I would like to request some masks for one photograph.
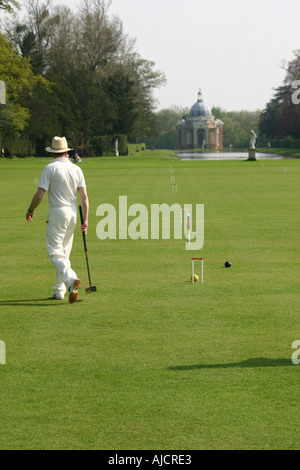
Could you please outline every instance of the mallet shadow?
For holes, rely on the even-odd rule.
[[[239,368],[269,367],[285,367],[294,365],[290,359],[285,359],[281,358],[277,359],[263,358],[251,358],[246,360],[238,362],[229,363],[207,364],[181,365],[168,367],[168,370],[182,371],[187,370],[214,369]]]
[[[0,301],[0,307],[3,306],[43,306],[41,307],[56,306],[62,304],[68,303],[68,301],[67,300],[61,301],[56,300],[50,297],[46,297],[48,298],[28,299],[24,299],[4,300]],[[82,302],[81,298],[75,302],[78,303]]]

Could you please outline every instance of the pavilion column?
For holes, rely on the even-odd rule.
[[[197,130],[195,127],[193,130],[193,147],[196,148],[197,148],[198,144],[197,139]]]

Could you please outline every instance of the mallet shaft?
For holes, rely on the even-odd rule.
[[[85,234],[86,233],[82,232],[84,245],[85,252],[87,265],[88,275],[90,287],[91,287],[91,280],[89,266],[88,258],[88,254],[86,240]],[[82,225],[83,223],[83,217],[82,208],[80,205],[79,207],[81,222]]]

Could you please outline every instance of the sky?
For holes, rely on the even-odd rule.
[[[136,49],[142,58],[155,62],[155,69],[163,72],[167,80],[167,84],[154,92],[158,110],[175,106],[189,108],[196,102],[199,89],[201,89],[204,101],[209,107],[218,106],[227,111],[263,109],[273,95],[274,89],[282,84],[285,74],[282,63],[290,61],[294,56],[293,51],[300,49],[300,0],[112,0],[109,11],[110,16],[117,15],[122,20],[124,33],[136,39]],[[52,1],[53,4],[67,4],[75,13],[82,0]]]
[[[189,107],[196,101],[199,88],[201,88],[204,102],[210,107],[218,106],[228,111],[245,109],[251,111],[263,109],[272,96],[275,88],[282,84],[285,74],[281,64],[283,60],[291,60],[294,56],[293,51],[300,48],[300,0],[126,0],[112,0],[110,11],[122,19],[125,32],[137,38],[137,48],[143,58],[154,61],[157,68],[166,74],[167,85],[154,94],[159,101],[158,109],[167,108],[172,106]]]

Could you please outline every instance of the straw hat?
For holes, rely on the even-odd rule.
[[[59,137],[55,136],[52,141],[52,146],[50,147],[46,147],[45,151],[52,153],[64,153],[70,150],[74,150],[70,148],[69,148],[65,137]]]

